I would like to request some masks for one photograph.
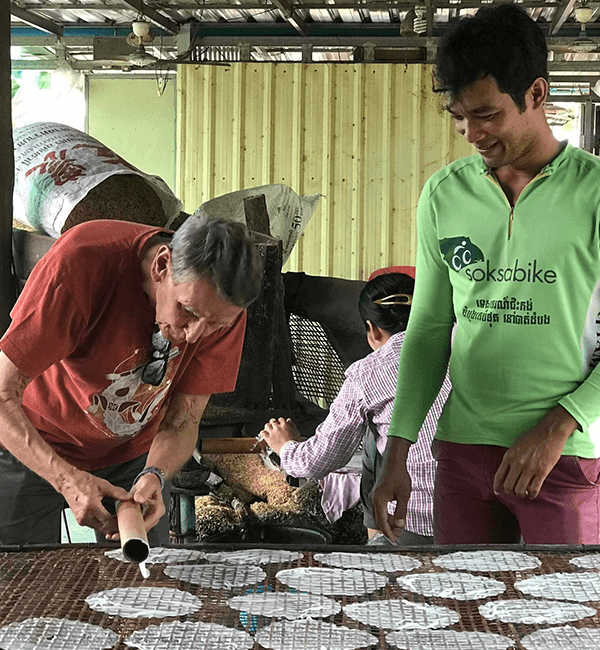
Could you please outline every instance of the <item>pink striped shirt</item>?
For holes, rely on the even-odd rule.
[[[364,358],[357,361],[347,369],[344,383],[338,395],[332,404],[328,416],[317,428],[314,435],[304,442],[289,442],[282,449],[280,455],[282,469],[292,476],[321,479],[329,473],[344,467],[350,460],[361,442],[368,426],[369,420],[374,424],[379,434],[377,446],[380,453],[384,453],[395,397],[399,358],[405,333],[401,332],[392,336],[387,343]],[[432,500],[436,464],[431,454],[431,445],[437,426],[437,421],[451,389],[447,376],[440,392],[427,416],[419,435],[418,441],[411,446],[408,457],[407,465],[412,481],[412,492],[408,507],[406,526],[408,530],[422,535],[433,536]]]

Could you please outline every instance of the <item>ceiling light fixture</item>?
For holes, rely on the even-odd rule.
[[[151,27],[150,23],[144,20],[137,20],[132,23],[132,30],[135,36],[139,38],[143,39],[148,36]]]

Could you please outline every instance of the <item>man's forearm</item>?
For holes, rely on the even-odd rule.
[[[176,431],[160,430],[155,437],[153,441],[147,457],[146,466],[154,466],[162,470],[166,480],[171,479],[182,468],[192,455],[197,441],[198,433],[198,427],[192,425],[185,431],[180,430]]]
[[[211,395],[194,396],[175,394],[166,415],[153,441],[147,457],[146,465],[158,467],[164,474],[167,480],[173,477],[187,461],[191,456],[197,443],[199,422]]]
[[[0,353],[0,444],[28,468],[50,483],[58,492],[63,493],[66,488],[74,483],[80,471],[58,455],[43,439],[27,417],[22,407],[22,395],[29,380],[4,355]]]
[[[21,410],[21,416],[13,411],[11,407],[7,407],[6,402],[2,400],[0,404],[0,443],[19,461],[46,481],[61,494],[71,485],[76,482],[76,476],[80,471],[62,458],[46,443]]]
[[[412,444],[409,440],[398,436],[388,436],[386,446],[383,457],[382,474],[398,466],[406,468],[406,463],[409,451]]]
[[[411,487],[411,481],[406,466],[406,461],[411,442],[403,438],[388,436],[382,469],[376,478],[376,484],[372,497],[372,501],[377,525],[387,538],[392,541],[396,539],[405,526],[408,501],[410,497]],[[396,500],[396,507],[393,515],[388,515],[388,504]]]

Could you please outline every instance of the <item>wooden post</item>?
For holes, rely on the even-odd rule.
[[[244,208],[247,227],[252,231],[271,236],[270,227],[270,223],[264,193],[244,199]]]
[[[14,178],[14,166],[11,109],[11,72],[10,49],[10,12],[5,4],[0,14],[0,336],[4,333],[8,327],[10,321],[9,314],[16,298],[15,284],[12,272],[12,223],[13,219],[12,198]]]
[[[259,337],[255,344],[257,350],[261,349],[261,353],[255,358],[251,372],[255,373],[255,381],[249,383],[247,396],[249,408],[261,408],[261,404],[270,404],[271,408],[292,409],[295,402],[295,385],[291,368],[292,358],[292,344],[284,308],[284,288],[281,274],[282,266],[282,244],[280,240],[277,247],[259,244],[259,249],[265,261],[265,270],[262,297],[248,310],[257,326],[251,334]],[[250,230],[270,236],[270,223],[264,193],[244,199],[244,208],[247,226]]]

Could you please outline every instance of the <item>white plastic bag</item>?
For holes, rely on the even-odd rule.
[[[300,196],[289,187],[282,184],[271,184],[233,192],[210,200],[200,205],[194,214],[202,212],[210,216],[222,218],[237,222],[246,223],[244,207],[244,199],[254,196],[264,194],[269,218],[271,235],[282,240],[283,254],[283,264],[287,261],[293,248],[314,212],[321,195],[317,194],[310,196]]]

